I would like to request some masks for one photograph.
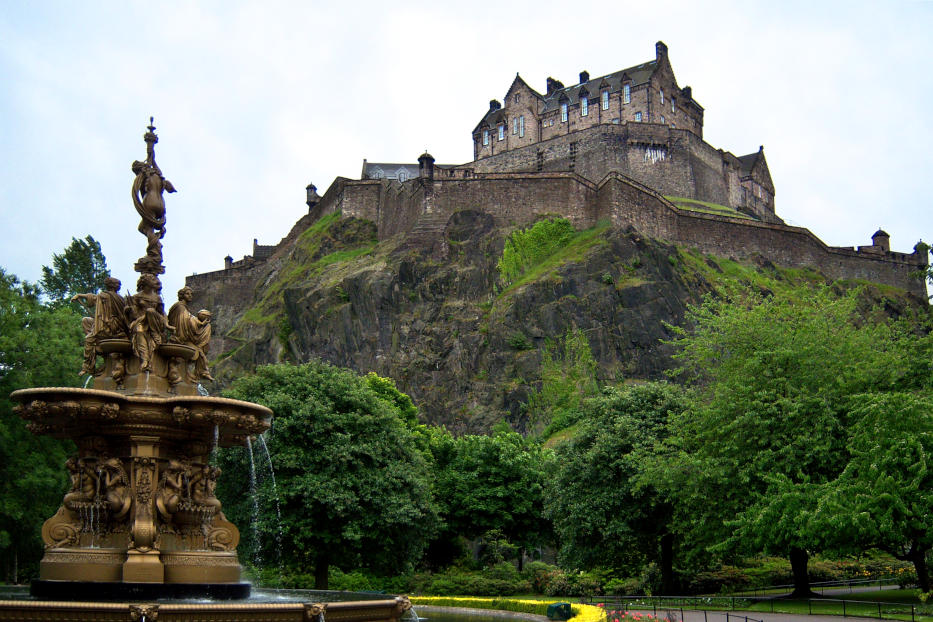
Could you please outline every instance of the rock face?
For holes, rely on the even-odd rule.
[[[478,211],[460,211],[448,220],[442,236],[400,236],[377,243],[375,225],[365,220],[335,217],[316,224],[281,248],[252,278],[253,287],[216,287],[200,293],[195,303],[223,311],[215,316],[216,351],[211,352],[215,373],[221,382],[263,363],[302,362],[316,356],[340,366],[390,377],[420,405],[422,419],[460,433],[485,431],[503,418],[519,431],[528,430],[526,407],[530,394],[540,387],[542,357],[548,343],[558,342],[570,331],[582,331],[597,366],[597,377],[603,382],[662,378],[673,363],[665,323],[682,324],[688,304],[698,302],[722,272],[717,260],[604,225],[581,234],[563,253],[544,262],[507,288],[501,281],[497,266],[510,230],[495,227],[492,216]],[[785,278],[772,266],[742,268],[750,273],[763,270],[779,279]]]

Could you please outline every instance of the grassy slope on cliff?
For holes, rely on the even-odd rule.
[[[547,378],[561,378],[568,335],[584,335],[598,383],[660,378],[672,365],[664,323],[681,324],[686,307],[707,294],[738,286],[769,292],[827,282],[816,270],[778,268],[766,261],[742,262],[710,256],[647,239],[632,231],[620,231],[604,223],[585,231],[571,232],[555,227],[559,245],[546,236],[539,252],[503,279],[497,269],[512,230],[495,227],[491,217],[480,212],[463,212],[452,217],[442,245],[431,248],[398,237],[377,243],[374,224],[353,218],[324,217],[303,233],[280,263],[269,273],[234,325],[215,328],[242,345],[216,364],[220,376],[227,378],[255,365],[286,360],[298,362],[318,356],[337,364],[392,377],[421,407],[423,418],[461,432],[486,430],[504,418],[519,430],[541,429],[550,422],[532,417],[528,404],[548,392]],[[868,296],[885,303],[895,314],[912,304],[903,291],[868,285]]]

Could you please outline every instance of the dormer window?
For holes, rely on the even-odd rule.
[[[604,89],[601,93],[601,106],[602,110],[609,110],[609,91]]]
[[[560,102],[560,108],[561,122],[567,122],[568,118],[568,106],[567,102]]]
[[[505,136],[505,124],[500,124],[498,127],[498,140],[500,141],[504,140]]]
[[[588,116],[588,96],[582,96],[580,101],[581,103],[581,116]]]
[[[625,104],[631,103],[631,85],[627,83],[623,87],[623,100]]]
[[[483,130],[482,137],[482,144],[485,146],[489,144],[489,131],[487,130]]]

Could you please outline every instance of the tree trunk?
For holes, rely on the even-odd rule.
[[[328,590],[329,563],[329,557],[326,552],[322,552],[316,557],[314,572],[314,589],[319,590]]]
[[[519,572],[523,571],[524,567],[525,547],[519,547],[518,556],[518,568]]]
[[[927,549],[914,544],[909,555],[911,561],[914,565],[918,581],[918,585],[921,592],[927,592],[931,591],[929,574],[926,562],[926,557]]]
[[[676,593],[675,580],[673,570],[673,536],[669,532],[661,536],[660,545],[660,560],[661,582],[660,595],[671,595]]]
[[[807,567],[808,563],[808,553],[803,549],[795,547],[791,548],[789,556],[792,568],[794,588],[791,596],[796,597],[807,598],[815,595],[810,589]]]

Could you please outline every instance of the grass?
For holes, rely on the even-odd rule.
[[[606,221],[598,223],[595,227],[575,233],[566,245],[544,258],[535,265],[530,267],[499,294],[500,298],[513,293],[524,285],[542,278],[566,263],[581,261],[590,249],[597,245],[608,243],[602,238],[602,234],[610,228],[610,223]]]
[[[665,196],[664,198],[670,201],[678,208],[688,211],[706,213],[750,220],[757,220],[746,214],[740,212],[733,208],[715,203],[681,197],[671,196]]]

